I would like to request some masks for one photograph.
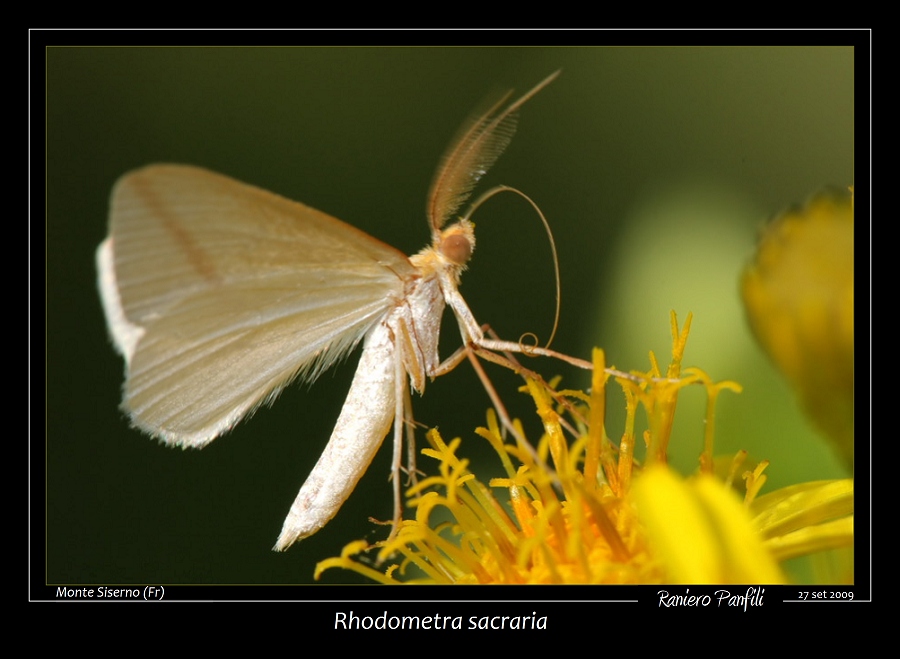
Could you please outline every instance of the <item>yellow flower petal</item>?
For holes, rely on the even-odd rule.
[[[817,524],[853,514],[854,506],[853,494],[855,485],[851,478],[833,481],[816,481],[789,486],[755,499],[750,506],[754,524],[765,538],[769,538],[798,530],[804,527]]]
[[[636,512],[646,530],[650,546],[665,566],[666,576],[674,583],[697,584],[744,583],[784,583],[784,576],[754,530],[749,516],[732,491],[715,478],[703,475],[686,482],[664,465],[653,465],[645,470],[634,483],[632,497]]]
[[[802,404],[817,426],[832,440],[847,464],[853,466],[853,372],[854,346],[853,207],[851,194],[833,191],[818,195],[803,207],[786,212],[769,225],[761,238],[755,258],[745,271],[742,283],[743,299],[750,324],[760,344],[797,391]]]

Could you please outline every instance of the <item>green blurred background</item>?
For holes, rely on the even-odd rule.
[[[435,166],[459,125],[489,92],[514,86],[521,93],[558,68],[562,75],[523,108],[516,138],[479,189],[498,182],[518,187],[537,201],[553,227],[561,264],[563,308],[555,349],[589,359],[592,346],[603,346],[610,362],[623,369],[646,369],[651,348],[665,364],[670,351],[669,310],[695,313],[685,364],[703,367],[713,378],[737,380],[746,391],[720,397],[717,442],[720,454],[746,447],[754,458],[771,460],[767,490],[791,483],[846,475],[830,449],[803,418],[792,394],[751,339],[738,300],[738,276],[753,250],[756,232],[768,217],[827,185],[853,184],[853,49],[848,47],[503,48],[205,48],[81,47],[48,50],[48,351],[47,580],[67,584],[164,583],[308,583],[316,561],[337,554],[350,539],[383,536],[367,519],[390,519],[389,447],[383,449],[348,503],[324,530],[280,555],[271,551],[288,509],[330,434],[355,368],[356,354],[311,386],[292,385],[275,404],[200,452],[169,449],[131,429],[118,408],[123,364],[109,343],[96,290],[93,252],[106,233],[108,194],[118,175],[150,162],[192,162],[321,209],[410,254],[429,239],[423,204]],[[546,340],[553,319],[553,279],[547,239],[533,210],[512,194],[490,200],[476,215],[479,244],[461,290],[478,318],[512,341],[528,330]],[[484,422],[488,399],[467,363],[413,400],[417,421],[463,440],[463,454],[489,456],[473,429]],[[684,474],[694,470],[702,439],[702,391],[683,396],[671,459]],[[501,395],[537,440],[539,430],[528,398],[516,392],[518,380],[498,368],[488,368]],[[548,377],[561,373],[566,386],[587,386],[587,376],[559,362],[528,362]],[[612,394],[608,432],[620,434],[623,402]],[[459,344],[456,328],[444,327],[444,356]],[[355,581],[353,576],[330,570],[322,582]]]

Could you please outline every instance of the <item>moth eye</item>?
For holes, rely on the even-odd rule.
[[[453,233],[443,238],[440,249],[443,255],[455,263],[461,265],[465,264],[471,256],[472,252],[472,246],[470,240],[465,236],[459,233]]]

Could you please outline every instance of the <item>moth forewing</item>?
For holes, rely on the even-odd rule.
[[[98,281],[102,303],[110,335],[116,349],[125,359],[127,368],[130,363],[138,341],[144,333],[144,329],[129,322],[123,308],[115,275],[113,243],[111,236],[103,241],[96,251],[96,265],[99,274]]]
[[[262,402],[270,401],[298,373],[311,379],[359,341],[404,293],[404,278],[413,271],[405,255],[349,225],[316,210],[218,174],[189,166],[153,165],[126,175],[115,186],[111,202],[110,236],[98,250],[99,283],[109,326],[118,349],[127,357],[123,405],[135,426],[172,444],[200,447],[229,429]]]

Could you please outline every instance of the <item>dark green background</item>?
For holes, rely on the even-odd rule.
[[[554,231],[562,270],[563,308],[556,349],[589,359],[591,346],[602,346],[621,369],[646,368],[648,349],[668,359],[668,310],[696,313],[686,362],[746,385],[741,396],[722,395],[718,445],[724,453],[747,447],[755,457],[770,459],[772,486],[845,473],[797,411],[791,394],[749,339],[737,302],[737,277],[765,218],[827,185],[853,184],[853,48],[85,48],[48,50],[48,268],[47,581],[66,584],[307,583],[318,560],[337,554],[346,541],[383,534],[366,519],[390,517],[389,449],[382,452],[332,524],[282,555],[270,551],[288,508],[330,434],[355,366],[356,355],[311,386],[292,385],[276,403],[202,451],[171,450],[133,431],[117,408],[124,364],[109,344],[96,291],[93,252],[105,235],[108,194],[118,175],[151,162],[199,164],[324,210],[411,254],[429,239],[423,203],[436,163],[459,125],[488,93],[511,86],[523,92],[558,68],[562,75],[523,108],[517,137],[479,189],[496,182],[519,187],[540,204]],[[554,310],[548,243],[537,218],[525,203],[511,195],[492,200],[476,216],[479,244],[461,290],[478,318],[511,340],[529,330],[546,339]],[[414,401],[417,421],[440,428],[447,439],[463,435],[463,453],[480,456],[484,442],[471,432],[482,423],[489,401],[466,363]],[[694,467],[700,442],[700,394],[694,407],[681,406],[672,461],[685,473]],[[528,400],[514,390],[519,383],[497,368],[489,368],[499,391],[538,439]],[[561,363],[531,363],[547,376],[562,374],[569,386],[585,386],[586,377]],[[610,435],[620,433],[620,397],[611,398]],[[445,356],[458,344],[454,325],[445,325]],[[331,570],[322,581],[353,579]]]

